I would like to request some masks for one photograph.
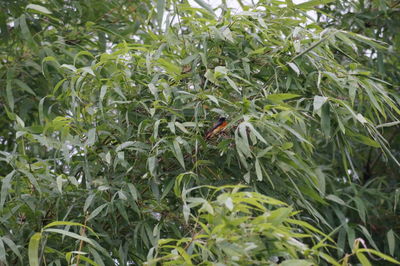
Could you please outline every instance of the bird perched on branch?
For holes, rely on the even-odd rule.
[[[211,130],[210,130],[206,133],[205,138],[207,140],[211,138],[219,133],[225,129],[228,123],[227,122],[225,117],[220,117],[222,118],[219,118],[218,122],[214,124],[214,125]]]

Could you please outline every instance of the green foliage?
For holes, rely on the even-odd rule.
[[[296,263],[303,265],[312,265],[317,262],[312,258],[318,256],[319,251],[311,249],[298,239],[309,238],[313,235],[304,233],[304,229],[311,228],[315,233],[319,231],[303,221],[294,220],[290,217],[295,215],[292,208],[284,203],[258,193],[245,191],[239,192],[239,187],[234,188],[230,191],[229,187],[211,188],[213,196],[212,201],[199,197],[191,197],[185,194],[184,206],[190,213],[195,212],[198,216],[191,214],[188,225],[191,229],[191,236],[177,240],[173,239],[161,239],[158,243],[158,247],[155,256],[160,258],[150,260],[147,265],[155,265],[160,262],[164,265],[211,265],[211,262],[220,263],[230,262],[231,265],[240,265],[259,264],[266,265],[278,261],[279,256],[285,258],[283,264]],[[296,233],[291,224],[303,225],[303,230]],[[318,247],[327,246],[323,243],[318,243]],[[222,190],[227,192],[215,194]],[[321,257],[328,256],[321,253]],[[151,250],[150,254],[155,253]]]
[[[359,52],[366,49],[388,53],[391,48],[373,36],[311,22],[306,14],[314,5],[333,1],[311,1],[297,6],[290,1],[260,1],[252,7],[241,4],[243,11],[230,10],[224,2],[215,10],[203,1],[196,1],[201,7],[194,7],[185,1],[71,1],[51,0],[40,3],[1,4],[6,12],[0,14],[1,35],[5,41],[0,43],[0,77],[5,89],[0,92],[1,119],[0,160],[1,193],[0,200],[0,245],[0,260],[11,265],[81,263],[100,265],[142,263],[150,259],[189,259],[197,263],[200,257],[214,261],[232,257],[231,245],[239,245],[238,260],[267,260],[282,253],[285,258],[331,263],[342,258],[341,264],[367,261],[373,254],[388,260],[383,254],[399,255],[398,222],[396,216],[400,192],[397,176],[385,171],[369,171],[376,165],[399,166],[396,139],[386,135],[399,125],[399,98],[388,75],[382,75],[361,60]],[[227,117],[228,125],[223,133],[207,141],[203,134],[221,116]],[[217,186],[247,183],[248,192],[226,192],[216,198],[209,195]],[[292,245],[288,238],[275,236],[274,231],[301,240],[300,234],[313,235],[305,240],[310,248]],[[257,247],[245,256],[241,253],[244,243],[237,236],[255,239]],[[262,214],[283,212],[269,232],[259,229],[274,220]],[[337,249],[325,249],[325,233],[335,240]],[[394,218],[383,229],[378,228],[381,216]],[[221,242],[201,230],[215,231],[225,240]],[[252,195],[257,204],[250,207],[247,195]],[[278,199],[291,206],[282,207],[269,196]],[[229,227],[239,221],[250,228]],[[202,239],[193,243],[193,235],[201,234]],[[269,242],[276,250],[263,250]],[[170,245],[159,239],[174,239]],[[204,240],[208,246],[194,245]]]
[[[190,192],[197,188],[192,189],[184,195],[184,206],[190,214],[189,224],[191,231],[191,235],[181,239],[159,239],[157,250],[150,250],[150,258],[146,265],[156,265],[160,263],[164,265],[203,265],[224,264],[228,262],[229,265],[275,265],[279,260],[279,265],[321,265],[325,263],[332,265],[340,265],[340,263],[325,253],[324,249],[331,248],[333,241],[329,236],[324,234],[306,222],[291,218],[296,214],[291,207],[280,201],[255,192],[240,191],[241,186],[226,186],[218,188],[207,186],[213,196],[211,201],[201,197],[190,197]],[[351,254],[347,254],[342,260],[344,266],[354,254],[362,265],[370,265],[369,259],[365,255],[373,254],[393,263],[399,263],[388,256],[374,250],[360,248],[360,244],[365,245],[362,239],[356,239]],[[312,243],[313,247],[309,247],[305,242]],[[192,211],[198,214],[193,216]]]

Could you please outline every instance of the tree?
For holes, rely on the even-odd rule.
[[[107,265],[117,262],[122,265],[173,258],[172,263],[197,263],[201,249],[209,261],[231,263],[226,261],[232,254],[232,248],[222,248],[221,243],[238,248],[237,237],[249,237],[249,232],[238,227],[238,220],[250,228],[264,228],[270,221],[261,218],[274,210],[282,215],[273,220],[272,231],[251,235],[249,244],[251,255],[239,258],[239,262],[267,262],[303,259],[311,263],[366,263],[374,256],[397,263],[381,252],[395,255],[398,250],[396,223],[385,229],[387,239],[376,234],[374,217],[397,214],[398,180],[387,181],[385,175],[368,181],[364,174],[366,154],[373,153],[395,166],[399,163],[382,130],[397,126],[399,117],[398,94],[386,80],[391,75],[382,75],[357,63],[358,53],[366,44],[372,49],[385,53],[387,45],[364,35],[311,22],[305,13],[320,2],[312,1],[296,5],[289,1],[260,1],[253,7],[242,5],[243,12],[234,12],[223,3],[216,11],[200,0],[201,8],[192,7],[187,1],[130,2],[124,1],[47,1],[35,4],[24,2],[8,5],[0,20],[2,37],[0,75],[5,86],[0,99],[3,108],[0,171],[2,181],[0,201],[1,229],[0,261],[11,264],[42,264],[81,263]],[[204,132],[222,115],[229,123],[225,131],[209,140],[204,140]],[[222,230],[217,243],[212,238],[194,239],[206,229],[215,230],[223,219],[228,230]],[[265,253],[263,246],[280,231],[288,235],[271,240],[277,252]],[[193,247],[205,241],[204,248]],[[248,187],[230,187],[242,183]],[[287,244],[293,239],[298,245]]]

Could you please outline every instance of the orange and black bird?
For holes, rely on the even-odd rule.
[[[222,118],[219,118],[218,122],[214,124],[214,125],[211,130],[210,130],[206,133],[205,138],[207,140],[211,138],[219,133],[223,130],[224,130],[228,123],[227,122],[225,117],[220,117]]]

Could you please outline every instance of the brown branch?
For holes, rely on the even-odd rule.
[[[76,265],[79,265],[80,259],[80,254],[83,247],[83,240],[80,240],[80,242],[78,252]],[[82,227],[80,231],[80,235],[83,236],[85,234],[87,221],[88,216],[87,215],[85,216],[84,227]]]

